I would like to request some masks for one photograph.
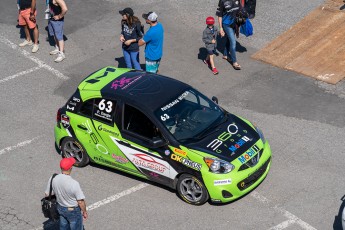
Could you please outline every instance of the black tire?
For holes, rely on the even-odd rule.
[[[90,160],[88,155],[83,146],[75,139],[70,137],[65,137],[67,138],[64,138],[61,144],[62,157],[64,158],[73,157],[76,159],[76,163],[73,165],[77,167],[82,167],[86,166],[89,162]]]
[[[184,174],[179,177],[177,184],[177,191],[180,197],[186,202],[193,205],[201,205],[207,202],[209,198],[209,195],[207,190],[203,183],[197,178],[194,176],[188,174]]]

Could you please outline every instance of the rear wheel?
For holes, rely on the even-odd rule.
[[[188,203],[195,205],[201,205],[205,203],[209,198],[209,196],[207,190],[204,185],[199,179],[194,176],[188,174],[184,174],[182,175],[181,175],[177,183],[177,189],[178,193],[182,199]]]
[[[66,137],[68,138],[63,139],[61,146],[62,153],[62,157],[67,158],[72,157],[76,159],[76,163],[74,165],[78,167],[82,167],[88,164],[89,162],[89,158],[84,148],[76,139],[70,137]]]

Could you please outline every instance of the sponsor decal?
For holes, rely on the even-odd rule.
[[[202,165],[196,162],[190,160],[186,158],[184,158],[175,154],[171,154],[171,159],[179,162],[186,166],[198,171],[202,170],[201,169]]]
[[[76,106],[78,104],[75,102],[71,101],[70,100],[68,104],[71,106]]]
[[[99,131],[103,131],[113,135],[115,136],[119,136],[119,134],[114,132],[115,131],[112,131],[104,127],[101,126],[103,125],[99,125],[98,128]]]
[[[136,154],[132,154],[135,156],[132,160],[133,163],[137,166],[147,169],[151,171],[163,173],[168,169],[165,165],[158,162],[152,157],[148,155],[142,153],[138,153]]]
[[[170,155],[170,151],[169,150],[166,150],[164,151],[165,155],[168,155],[166,156]]]
[[[229,124],[227,128],[227,131],[220,134],[217,138],[217,139],[212,140],[206,147],[211,148],[212,150],[217,152],[218,147],[220,146],[233,135],[237,134],[238,130],[239,130],[236,124]]]
[[[75,97],[74,96],[72,100],[75,102],[79,103],[80,101],[80,99]]]
[[[67,114],[62,114],[61,117],[61,122],[62,126],[66,129],[69,128],[70,124],[70,120],[69,116],[65,115]]]
[[[100,144],[99,145],[99,141],[97,137],[92,131],[91,126],[88,119],[87,121],[86,119],[86,122],[81,124],[83,125],[83,126],[87,128],[87,130],[86,130],[88,134],[89,134],[92,141],[96,146],[96,149],[103,154],[108,154],[108,152],[107,148]],[[91,144],[91,141],[90,142]]]
[[[174,147],[173,152],[180,155],[187,156],[187,152],[184,151],[180,149],[176,148],[175,149]]]
[[[99,157],[94,157],[94,160],[97,161],[107,164],[112,166],[116,166],[116,164],[115,163]]]
[[[238,156],[238,160],[242,163],[240,164],[243,164],[250,160],[259,150],[259,149],[255,144],[253,147],[248,150],[242,155],[239,158]],[[252,158],[257,160],[252,161],[253,165],[255,165],[256,164],[258,159],[254,158]]]
[[[70,106],[68,105],[66,106],[67,110],[74,111],[75,107],[74,106]]]
[[[116,162],[123,164],[128,163],[128,160],[125,158],[121,156],[119,156],[113,153],[112,156],[112,158],[114,158]]]
[[[236,142],[236,144],[229,147],[229,150],[233,152],[234,152],[247,142],[251,140],[246,136],[243,136],[240,140]]]
[[[177,104],[185,98],[189,93],[190,92],[186,91],[183,93],[174,100],[168,104],[162,107],[161,110],[164,111],[172,107]]]
[[[108,154],[108,150],[102,145],[100,144],[96,144],[96,146],[97,150],[103,154]]]
[[[116,80],[112,82],[111,89],[117,90],[118,88],[123,90],[124,89],[125,89],[143,77],[141,76],[136,76],[138,77],[129,78],[123,77],[120,79],[116,79]]]
[[[218,180],[214,180],[214,186],[225,185],[233,183],[232,182],[232,181],[229,177],[229,179]]]

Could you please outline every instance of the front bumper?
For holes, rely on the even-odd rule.
[[[271,150],[269,145],[267,141],[264,145],[262,154],[258,163],[253,167],[240,171],[234,171],[228,174],[213,174],[211,179],[204,180],[206,186],[208,190],[211,200],[216,203],[226,203],[237,199],[243,196],[251,191],[262,182],[268,173],[270,169],[271,163]],[[215,181],[221,181],[224,180],[230,180],[231,184],[220,185],[216,185]]]

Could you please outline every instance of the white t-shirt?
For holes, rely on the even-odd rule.
[[[52,185],[53,189],[52,194],[55,194],[58,204],[64,207],[77,207],[78,205],[77,199],[78,200],[86,199],[80,187],[79,183],[75,180],[69,175],[61,174],[59,174],[54,177]],[[52,177],[50,177],[45,193],[49,196],[50,182]]]

